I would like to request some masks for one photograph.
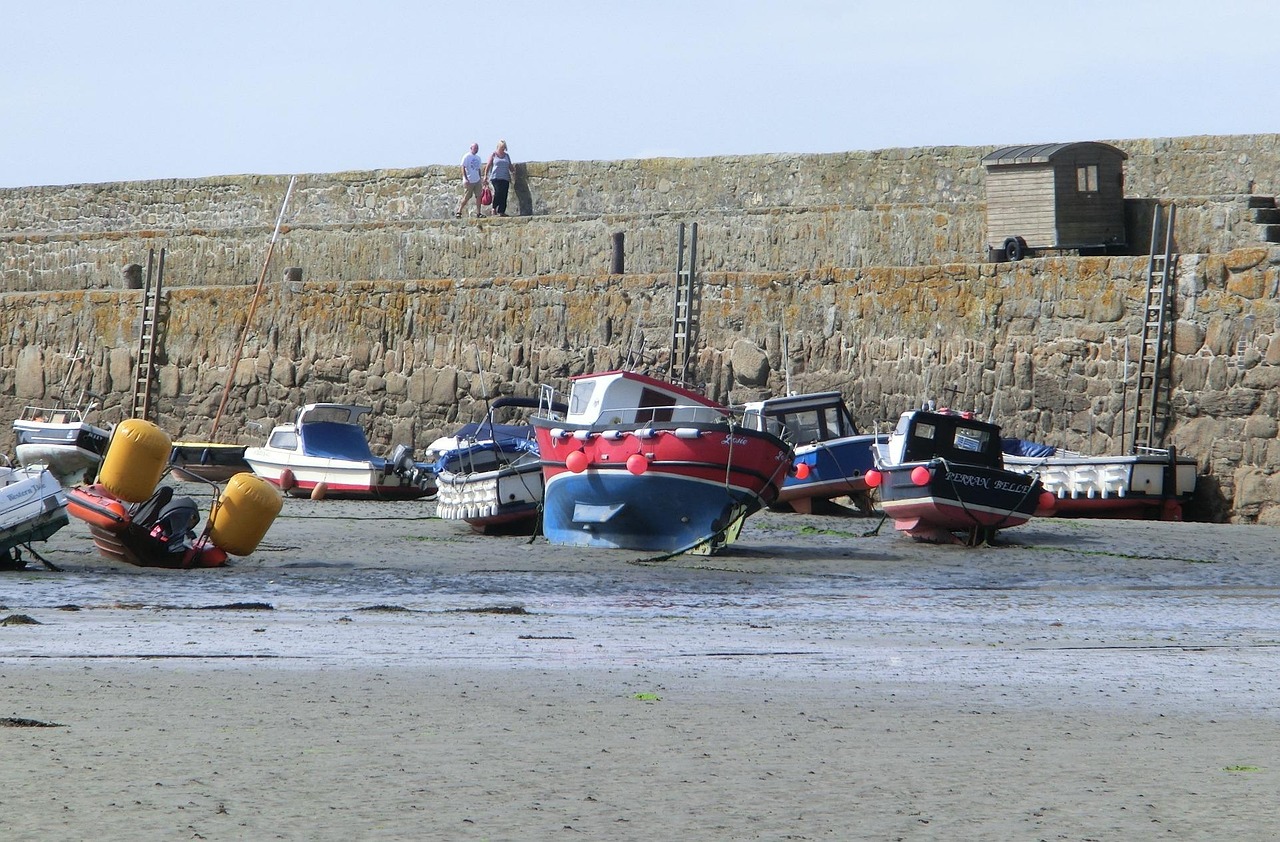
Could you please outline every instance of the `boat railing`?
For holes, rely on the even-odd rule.
[[[556,400],[556,388],[549,384],[541,384],[539,388],[538,405],[536,411],[538,416],[555,420],[562,418],[567,408]]]
[[[82,423],[84,419],[84,414],[80,409],[60,406],[42,407],[33,405],[24,407],[19,420],[37,423],[52,423],[56,424],[75,423]]]
[[[52,406],[43,406],[31,405],[25,406],[19,420],[37,423],[84,423],[88,415],[98,407],[99,395],[83,388],[75,406],[66,406],[60,395],[52,395]]]
[[[733,421],[736,417],[734,412],[727,408],[712,407],[700,404],[669,404],[671,405],[614,406],[604,409],[596,423],[609,425],[624,424],[709,423],[722,423]]]

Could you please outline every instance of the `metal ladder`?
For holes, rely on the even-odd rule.
[[[158,266],[153,280],[153,267],[156,255],[154,249],[149,250],[142,303],[134,386],[129,417],[149,420],[152,414],[152,395],[156,364],[155,349],[164,271],[165,249],[159,251]]]
[[[685,223],[678,223],[678,252],[674,301],[674,312],[671,351],[668,369],[668,379],[681,385],[687,385],[690,375],[690,369],[699,340],[701,305],[701,289],[696,269],[697,243],[697,223],[691,223],[687,266],[685,260]]]
[[[1141,346],[1138,367],[1132,437],[1133,453],[1139,448],[1156,448],[1166,428],[1169,415],[1169,382],[1168,361],[1171,351],[1171,336],[1167,323],[1171,317],[1171,279],[1176,267],[1173,233],[1177,206],[1171,202],[1168,206],[1166,222],[1162,206],[1157,203],[1154,209]],[[1157,251],[1162,242],[1163,251]]]

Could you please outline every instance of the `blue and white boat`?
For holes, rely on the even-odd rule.
[[[887,441],[887,435],[860,433],[840,392],[831,391],[784,396],[745,403],[744,425],[759,430],[765,430],[779,436],[794,447],[793,468],[784,481],[774,508],[785,506],[801,514],[828,508],[833,498],[848,496],[861,511],[871,511],[871,493],[866,481],[866,473],[874,467],[873,445]]]
[[[503,397],[493,401],[483,421],[466,425],[453,435],[434,441],[428,450],[428,459],[433,457],[438,491],[436,513],[440,519],[464,521],[479,533],[530,533],[536,530],[540,522],[544,493],[544,482],[541,461],[533,427],[528,424],[497,423],[494,418],[505,409],[539,409],[539,399],[519,397]],[[553,409],[563,412],[566,407],[559,405]]]
[[[361,499],[418,499],[435,494],[435,476],[429,465],[414,461],[409,445],[398,445],[390,458],[374,457],[360,420],[372,411],[371,407],[343,404],[317,403],[302,406],[293,422],[274,426],[265,445],[245,449],[244,458],[254,472],[291,496],[338,497]]]

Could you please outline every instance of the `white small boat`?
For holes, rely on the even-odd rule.
[[[20,418],[12,424],[17,440],[16,452],[19,463],[25,466],[43,465],[48,468],[62,485],[69,486],[92,480],[101,462],[111,436],[110,430],[87,422],[87,416],[97,405],[91,402],[85,407],[52,407],[26,406]]]
[[[293,496],[381,499],[416,499],[434,495],[436,488],[434,472],[428,464],[415,462],[408,445],[399,445],[389,460],[372,455],[361,419],[372,411],[371,407],[328,403],[303,405],[294,422],[275,426],[263,446],[245,448],[244,459],[256,474]]]
[[[24,545],[30,550],[31,541],[44,541],[68,523],[67,498],[62,486],[51,472],[41,465],[18,467],[0,465],[0,569],[21,569],[24,565],[20,550]]]
[[[1196,488],[1198,465],[1194,458],[1180,455],[1173,449],[1142,449],[1130,455],[1090,456],[1020,439],[1006,438],[1003,442],[1005,466],[1011,470],[1038,475],[1046,490],[1053,495],[1053,504],[1037,510],[1037,516],[1102,517],[1180,521],[1184,504],[1190,500]]]

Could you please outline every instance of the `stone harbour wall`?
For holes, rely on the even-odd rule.
[[[1093,453],[1121,452],[1129,428],[1134,378],[1145,295],[1145,258],[1041,258],[1012,264],[963,264],[771,273],[705,272],[699,380],[713,397],[735,403],[787,390],[840,389],[863,427],[885,429],[900,412],[928,398],[997,418],[1010,433]],[[234,376],[229,370],[253,290],[247,286],[174,288],[166,294],[165,329],[158,342],[157,422],[177,438],[205,437],[228,377],[235,383],[221,430],[244,444],[260,441],[271,424],[288,419],[301,403],[328,399],[374,406],[373,442],[383,453],[401,441],[422,449],[437,435],[483,414],[485,396],[534,393],[544,383],[563,390],[570,375],[635,363],[662,373],[670,340],[673,277],[665,275],[557,275],[450,280],[315,282],[271,285],[259,306]],[[1179,315],[1173,329],[1173,425],[1165,441],[1200,461],[1201,493],[1189,518],[1280,523],[1280,449],[1276,423],[1280,380],[1280,251],[1259,248],[1185,260],[1178,273]],[[73,353],[85,355],[69,381],[71,393],[84,386],[106,396],[100,418],[118,422],[129,402],[141,291],[91,291],[0,295],[0,314],[10,338],[0,349],[0,414],[15,416],[23,405],[47,401],[60,390]]]

